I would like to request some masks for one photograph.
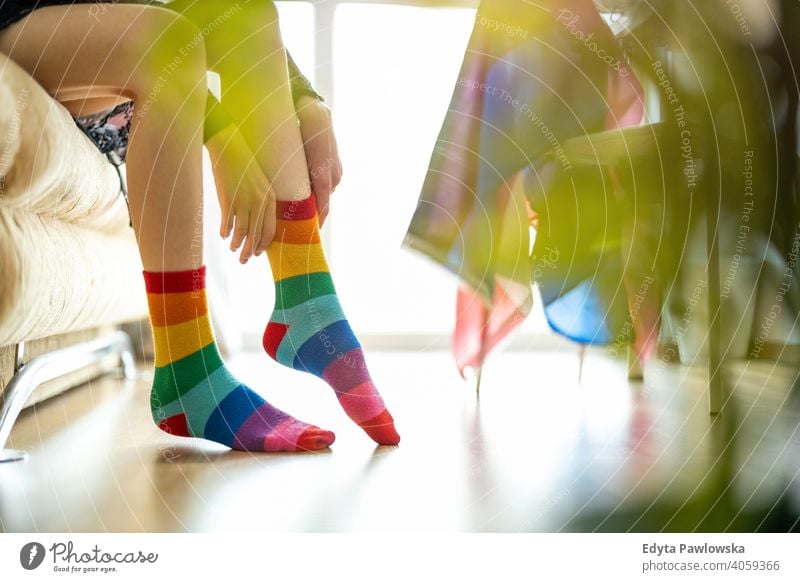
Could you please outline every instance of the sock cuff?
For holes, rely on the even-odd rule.
[[[317,209],[315,197],[313,194],[304,200],[281,201],[277,201],[277,216],[279,220],[295,221],[298,220],[307,220],[317,216]]]
[[[143,271],[147,293],[155,294],[172,293],[179,293],[195,291],[205,289],[205,281],[206,267],[203,265],[197,269],[184,271],[166,272],[153,272]]]

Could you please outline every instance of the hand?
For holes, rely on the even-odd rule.
[[[244,265],[254,254],[258,256],[268,247],[274,237],[276,224],[276,197],[269,181],[262,171],[249,147],[235,124],[231,124],[209,139],[206,145],[211,159],[217,193],[222,214],[220,234],[224,240],[233,233],[230,249],[235,252],[241,246],[240,262]]]
[[[342,174],[342,166],[334,133],[330,108],[322,102],[310,96],[303,96],[298,101],[296,106],[309,172],[312,191],[316,197],[320,225],[323,224],[328,213],[329,198],[331,194],[339,184]]]

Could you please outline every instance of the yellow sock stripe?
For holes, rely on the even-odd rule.
[[[181,359],[205,347],[214,341],[214,338],[208,315],[178,324],[167,326],[154,326],[153,331],[156,357],[155,366],[160,367]]]
[[[329,268],[321,244],[290,244],[273,242],[268,251],[270,262],[273,267],[273,277],[277,281],[309,273],[328,272]]]

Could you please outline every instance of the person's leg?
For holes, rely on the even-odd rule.
[[[207,51],[209,69],[219,72],[222,88],[222,103],[234,118],[264,172],[270,180],[278,200],[303,200],[312,194],[302,140],[290,89],[285,49],[280,33],[277,10],[271,0],[251,0],[245,3],[228,0],[209,2],[202,0],[175,0],[166,5],[191,20],[203,33]]]
[[[206,56],[200,33],[188,20],[162,8],[121,4],[110,4],[98,20],[92,13],[90,4],[41,8],[0,33],[0,49],[30,73],[49,93],[74,105],[78,101],[118,95],[135,101],[127,158],[129,201],[143,266],[156,348],[154,384],[151,395],[153,418],[161,429],[174,435],[201,437],[243,450],[270,451],[325,448],[333,441],[333,434],[297,420],[268,404],[257,394],[237,381],[227,370],[219,355],[208,317],[202,256],[202,127],[206,95]]]
[[[195,233],[196,219],[201,218],[201,171],[199,154],[202,137],[192,120],[202,119],[204,108],[204,88],[198,81],[205,72],[202,46],[171,73],[157,90],[155,83],[169,65],[195,27],[168,10],[121,4],[111,6],[100,21],[88,14],[91,5],[43,7],[0,33],[0,49],[31,74],[51,94],[70,103],[71,111],[89,112],[78,102],[117,95],[148,104],[148,114],[136,114],[132,123],[127,165],[132,219],[145,269],[151,271],[183,270],[198,267],[202,249]]]
[[[360,343],[351,328],[339,301],[321,243],[315,198],[311,196],[301,201],[277,201],[276,238],[267,250],[275,282],[276,305],[263,336],[263,346],[268,355],[285,366],[314,374],[330,384],[347,415],[380,445],[396,445],[400,439],[392,418],[371,378]]]
[[[99,96],[84,99],[62,100],[61,103],[70,113],[75,118],[113,109],[116,106],[130,100],[124,97],[114,96],[103,97]]]
[[[204,31],[210,67],[221,75],[222,103],[234,117],[276,192],[278,212],[275,238],[267,251],[276,285],[276,307],[263,336],[264,348],[273,359],[289,367],[309,372],[325,380],[334,390],[345,412],[378,444],[395,445],[400,439],[392,418],[370,377],[361,348],[340,305],[319,237],[317,209],[311,191],[303,143],[290,91],[285,50],[280,34],[277,11],[270,0],[252,0],[246,4],[231,2],[203,2],[199,0],[179,0],[168,5],[179,11]]]

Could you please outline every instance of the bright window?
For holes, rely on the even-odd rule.
[[[328,63],[315,63],[314,7],[308,2],[278,2],[284,41],[303,72],[313,81],[316,67],[332,66],[333,91],[331,97],[345,176],[335,194],[324,238],[339,293],[354,328],[363,336],[418,336],[423,347],[426,336],[450,335],[454,326],[456,279],[420,255],[400,247],[418,198],[429,158],[449,102],[473,24],[474,8],[429,8],[387,4],[339,3],[333,13],[333,23],[316,22],[317,29],[333,28],[332,54]],[[242,268],[233,255],[225,257],[235,318],[249,346],[259,338],[273,301],[272,287],[263,257]],[[522,327],[538,335],[547,329],[538,305],[536,314]]]
[[[456,282],[450,274],[419,256],[400,247],[417,201],[431,152],[448,105],[474,19],[474,10],[453,8],[435,9],[393,5],[343,4],[336,9],[334,26],[333,69],[335,113],[346,179],[336,193],[331,224],[331,247],[340,294],[344,297],[351,322],[361,333],[450,333],[454,324]]]

